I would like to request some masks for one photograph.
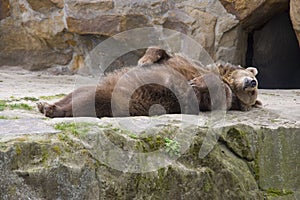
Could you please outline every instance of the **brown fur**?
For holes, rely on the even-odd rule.
[[[38,109],[48,117],[74,117],[76,116],[113,117],[148,115],[155,115],[167,113],[175,113],[198,114],[197,108],[198,102],[192,88],[181,74],[171,68],[159,65],[154,65],[147,68],[124,68],[107,75],[97,86],[86,86],[78,89],[52,105],[42,102],[38,104]],[[155,105],[163,106],[164,110],[158,109],[155,110]]]
[[[201,64],[197,64],[188,60],[181,56],[177,56],[171,57],[164,51],[158,47],[150,47],[142,58],[137,62],[141,66],[146,66],[152,63],[160,63],[168,66],[174,69],[183,75],[187,80],[191,80],[198,77],[198,80],[194,82],[201,85],[206,85],[205,80],[209,82],[209,79],[214,76],[208,76],[204,79],[201,76],[212,73],[219,76],[226,84],[225,86],[224,84],[227,102],[227,109],[238,110],[246,111],[251,109],[253,106],[258,107],[263,104],[257,100],[258,88],[258,83],[255,77],[257,74],[257,69],[252,67],[245,69],[240,66],[236,66],[228,63],[219,63],[205,67]],[[247,87],[246,89],[244,83],[246,79],[255,81],[256,85],[253,87]],[[202,95],[202,99],[204,96],[208,101],[212,100],[206,96],[208,95]],[[210,108],[209,102],[208,104],[202,105],[206,108]],[[210,85],[214,88],[214,81],[210,81]],[[231,92],[227,91],[231,88]],[[230,96],[232,97],[230,101]]]
[[[41,102],[37,104],[39,110],[48,117],[74,117],[79,116],[108,117],[151,115],[157,115],[167,113],[175,113],[198,114],[199,110],[230,109],[247,110],[256,104],[257,87],[240,89],[244,86],[243,78],[248,77],[254,79],[255,75],[249,70],[236,66],[219,64],[214,67],[206,68],[179,56],[171,57],[163,50],[156,48],[149,48],[138,64],[143,67],[124,68],[113,72],[109,74],[96,86],[86,86],[79,88],[59,101],[51,105],[47,103]],[[216,73],[216,69],[220,70],[220,74]]]

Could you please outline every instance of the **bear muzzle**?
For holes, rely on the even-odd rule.
[[[244,89],[251,88],[255,88],[257,85],[257,81],[253,79],[247,78],[244,80]]]

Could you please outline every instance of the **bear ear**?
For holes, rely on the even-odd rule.
[[[256,68],[252,67],[248,67],[247,69],[246,67],[246,70],[254,74],[255,77],[258,73],[258,70]]]

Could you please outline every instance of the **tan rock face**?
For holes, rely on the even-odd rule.
[[[290,3],[290,15],[293,26],[299,43],[299,47],[300,45],[300,1],[298,0],[291,0]]]
[[[11,1],[10,7],[12,17],[7,17],[1,20],[0,27],[0,66],[5,65],[19,65],[31,70],[35,70],[42,69],[56,65],[65,65],[69,63],[72,58],[72,49],[70,49],[70,45],[64,40],[64,30],[65,26],[63,20],[63,12],[56,7],[53,3],[46,1],[23,1],[19,4],[15,1]],[[51,8],[56,8],[51,12],[50,13]],[[44,14],[47,14],[47,18]]]
[[[101,15],[103,16],[99,16],[92,19],[78,19],[71,17],[66,18],[67,23],[68,31],[80,34],[97,34],[110,36],[120,32],[121,21],[121,17],[120,16],[110,15]]]
[[[214,1],[208,0],[177,0],[172,1],[150,0],[133,0],[129,1],[121,0],[43,0],[39,1],[31,0],[1,0],[0,5],[0,32],[1,36],[0,65],[11,65],[11,63],[17,63],[31,69],[32,63],[36,63],[37,68],[41,69],[66,63],[72,68],[71,58],[79,54],[85,58],[88,53],[102,41],[91,39],[97,37],[109,37],[122,32],[136,28],[151,27],[165,28],[181,32],[192,38],[205,49],[213,60],[222,60],[237,64],[245,64],[247,45],[247,33],[255,28],[259,28],[272,17],[281,12],[288,9],[289,0],[219,0]],[[296,33],[300,38],[299,5],[298,0],[291,0],[291,16]],[[35,53],[35,58],[29,56],[25,64],[23,59],[16,62],[16,56],[21,57],[32,54],[32,48]],[[126,56],[130,64],[137,59]],[[37,60],[48,60],[46,65]],[[50,62],[47,56],[54,52]],[[83,40],[81,36],[87,36],[91,38]],[[71,34],[72,39],[68,39]],[[55,55],[59,55],[56,59]]]
[[[10,14],[10,9],[9,0],[4,0],[0,1],[0,20],[1,20],[9,16]]]
[[[259,27],[270,19],[275,15],[283,11],[288,9],[288,4],[289,0],[270,0],[272,1],[264,0],[250,0],[252,1],[246,0],[221,0],[219,1],[223,4],[227,11],[233,14],[240,20],[244,27],[248,29],[248,30],[252,30],[253,28],[257,28]]]
[[[40,1],[32,0],[27,0],[27,1],[30,5],[33,10],[38,12],[45,13],[45,14],[51,12],[51,9],[54,9],[56,6],[52,1],[48,0],[38,0]]]
[[[217,17],[209,13],[201,11],[194,9],[190,14],[195,20],[192,26],[193,32],[192,30],[192,35],[194,39],[198,41],[204,46],[205,46],[207,51],[212,55],[214,54],[214,50],[215,46],[214,45],[215,39],[215,35],[210,33],[215,32],[215,29],[217,21]]]
[[[250,1],[246,0],[221,0],[220,2],[223,4],[227,11],[233,14],[240,20],[242,20],[249,16],[250,14],[264,2],[264,0],[254,0]]]

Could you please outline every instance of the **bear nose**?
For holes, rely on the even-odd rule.
[[[255,80],[251,80],[253,81],[250,81],[250,85],[251,87],[255,87],[257,84]]]
[[[246,79],[245,82],[245,87],[256,87],[257,85],[257,84],[256,80],[250,79]]]

